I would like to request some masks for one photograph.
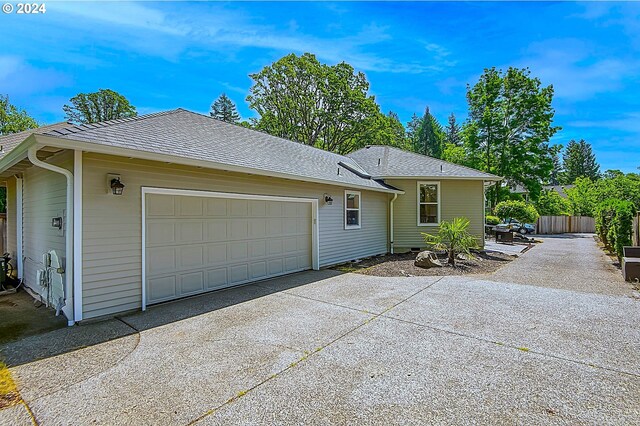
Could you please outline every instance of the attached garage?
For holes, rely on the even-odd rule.
[[[143,309],[148,305],[300,271],[318,268],[317,199],[294,198],[155,188],[142,188],[143,216]]]

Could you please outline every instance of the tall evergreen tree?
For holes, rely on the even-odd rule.
[[[210,116],[225,122],[237,124],[241,118],[234,103],[231,100],[224,92],[218,98],[211,106]]]
[[[573,184],[578,177],[587,177],[593,180],[600,178],[600,167],[592,150],[592,145],[581,139],[579,142],[572,140],[568,143],[563,154],[564,171],[564,184]]]
[[[429,107],[427,106],[423,115],[419,122],[416,136],[413,141],[414,145],[414,151],[419,153],[437,158],[441,158],[443,153],[444,145],[445,133],[442,127],[435,117],[431,113]]]
[[[560,185],[564,180],[564,172],[563,165],[560,158],[561,145],[554,145],[552,148],[553,152],[552,153],[553,168],[551,172],[549,180],[549,184],[554,185]]]
[[[461,146],[463,141],[460,133],[461,131],[461,125],[457,124],[455,115],[452,112],[448,118],[448,124],[446,130],[446,142],[455,146]]]

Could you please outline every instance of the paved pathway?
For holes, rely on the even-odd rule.
[[[541,237],[543,244],[538,244],[518,260],[507,265],[486,278],[496,281],[512,283],[516,283],[584,292],[614,295],[638,296],[631,284],[624,281],[620,270],[613,265],[613,261],[597,246],[593,234],[566,234],[555,236],[545,236]]]
[[[374,424],[557,424],[640,425],[640,302],[620,289],[620,295],[604,294],[609,281],[576,291],[539,285],[540,278],[531,273],[532,286],[505,282],[509,270],[503,269],[495,280],[479,277],[413,277],[383,278],[329,271],[309,272],[163,305],[118,319],[30,337],[0,348],[0,355],[8,359],[25,401],[38,424],[171,425]],[[548,240],[508,266],[516,271],[542,260],[542,248],[560,250],[559,257],[571,257],[561,247]],[[32,424],[24,404],[0,411],[0,424]],[[564,287],[566,276],[553,278],[556,287]],[[574,244],[589,248],[588,240],[573,239]],[[599,280],[600,272],[590,265],[593,280]]]

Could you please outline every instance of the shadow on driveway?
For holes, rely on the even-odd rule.
[[[67,327],[42,334],[35,335],[5,343],[0,345],[0,357],[8,366],[12,367],[59,355],[95,345],[157,327],[194,317],[279,292],[337,276],[343,273],[335,270],[321,270],[319,271],[308,271],[189,297],[148,307],[146,311],[138,311],[96,321],[85,322],[73,327]]]

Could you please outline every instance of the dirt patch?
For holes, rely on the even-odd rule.
[[[514,257],[501,253],[493,252],[477,252],[472,259],[457,260],[455,268],[446,263],[446,255],[442,254],[437,257],[444,266],[440,268],[433,268],[427,269],[416,267],[414,263],[417,253],[408,253],[378,256],[338,266],[334,269],[346,272],[353,272],[367,275],[388,277],[407,276],[441,276],[452,275],[483,274],[492,273],[513,260]]]

